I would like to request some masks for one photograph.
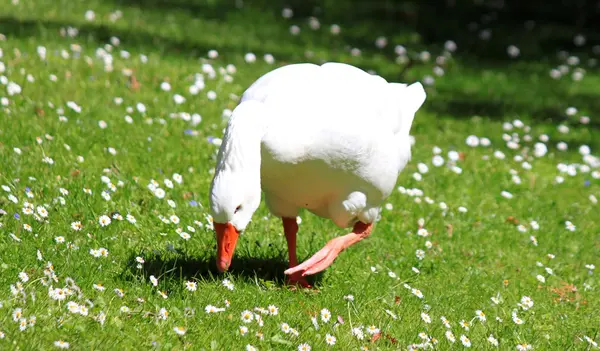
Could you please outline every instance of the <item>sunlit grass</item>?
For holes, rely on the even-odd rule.
[[[228,114],[245,88],[261,75],[282,64],[303,61],[337,60],[356,64],[395,80],[404,67],[393,60],[395,44],[404,44],[411,58],[427,48],[423,43],[389,42],[385,49],[363,48],[362,56],[354,56],[344,46],[364,29],[342,27],[340,36],[330,34],[330,22],[313,31],[305,21],[280,18],[280,10],[263,14],[250,6],[217,17],[218,11],[195,14],[189,11],[102,2],[2,2],[2,69],[0,137],[0,215],[0,349],[51,349],[69,343],[71,349],[178,349],[233,350],[252,345],[258,349],[296,349],[305,342],[314,350],[327,348],[326,335],[336,336],[336,349],[405,349],[411,344],[435,344],[436,349],[463,349],[467,336],[473,349],[492,349],[491,334],[503,350],[530,343],[535,349],[586,349],[597,336],[600,323],[596,271],[600,248],[597,200],[600,196],[597,160],[582,157],[580,147],[587,144],[596,155],[600,138],[594,101],[585,97],[600,93],[598,72],[588,66],[583,81],[573,81],[570,73],[555,81],[548,72],[563,62],[553,57],[544,63],[517,59],[504,66],[477,66],[462,56],[459,42],[456,54],[447,54],[443,77],[432,72],[442,48],[431,47],[431,59],[407,69],[403,81],[436,79],[410,133],[415,137],[412,160],[398,179],[398,189],[387,201],[372,237],[342,253],[333,266],[315,278],[315,290],[296,291],[282,284],[288,254],[280,220],[269,215],[263,204],[238,244],[231,273],[218,275],[214,266],[215,241],[207,211],[207,193],[220,137]],[[303,212],[298,241],[298,257],[306,259],[333,237],[345,233],[328,221]],[[532,154],[541,135],[547,135],[548,153],[538,158]],[[490,146],[468,146],[468,135],[489,139]],[[519,136],[519,147],[510,150],[502,134]],[[60,35],[70,27],[80,29],[74,37]],[[436,168],[432,159],[438,151],[444,164]],[[293,23],[302,27],[298,37],[289,33]],[[164,191],[164,197],[148,188],[153,182]],[[262,59],[267,52],[275,56],[274,65]],[[256,62],[245,62],[248,51],[256,54]],[[85,20],[88,9],[94,9],[95,20]],[[579,109],[572,117],[565,112],[570,105]],[[208,59],[209,49],[217,49],[219,57]],[[109,216],[112,223],[102,226],[101,216]],[[565,152],[557,147],[561,140],[569,145]],[[321,317],[323,308],[331,312],[331,319]],[[567,134],[558,129],[559,123],[569,127]],[[592,123],[579,122],[587,114]],[[179,105],[175,93],[186,99]],[[367,40],[374,46],[377,34]]]

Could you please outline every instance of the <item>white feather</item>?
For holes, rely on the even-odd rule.
[[[211,207],[216,220],[233,222],[240,231],[244,228],[258,205],[256,198],[257,187],[264,191],[267,205],[275,216],[295,217],[301,207],[323,217],[332,219],[337,226],[346,227],[359,220],[368,223],[374,222],[379,214],[381,203],[393,191],[399,173],[411,158],[409,132],[416,112],[425,101],[425,93],[420,83],[409,85],[386,82],[383,78],[371,75],[353,66],[339,63],[327,63],[320,66],[311,64],[294,64],[275,69],[258,79],[243,95],[230,120],[221,148],[211,194]],[[232,210],[239,205],[248,210],[238,216]]]

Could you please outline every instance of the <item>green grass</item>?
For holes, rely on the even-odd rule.
[[[208,138],[221,136],[224,109],[233,109],[245,88],[263,74],[279,65],[307,60],[305,50],[314,52],[309,61],[337,60],[372,69],[391,80],[397,80],[404,67],[394,62],[393,45],[404,43],[412,56],[428,48],[433,60],[408,67],[401,79],[411,83],[431,74],[442,45],[421,40],[409,27],[398,31],[384,50],[375,49],[374,40],[380,33],[374,23],[344,27],[340,36],[332,36],[325,18],[319,31],[312,31],[302,18],[281,19],[281,6],[261,11],[258,5],[224,10],[222,2],[189,2],[190,8],[165,6],[166,2],[54,1],[2,1],[1,44],[6,78],[22,87],[22,92],[9,97],[6,85],[0,86],[0,96],[9,100],[0,110],[0,183],[10,190],[0,190],[0,208],[7,212],[0,217],[0,349],[54,349],[55,340],[68,341],[71,349],[243,350],[248,343],[261,350],[294,350],[306,342],[315,350],[327,349],[325,334],[338,338],[334,349],[406,349],[409,344],[421,343],[420,332],[437,339],[436,349],[463,349],[459,336],[467,335],[474,349],[493,349],[487,338],[492,333],[504,351],[526,342],[538,350],[589,350],[585,335],[598,341],[600,300],[597,272],[584,267],[589,264],[600,266],[599,207],[589,197],[600,198],[600,181],[580,167],[574,176],[559,173],[558,163],[584,165],[578,147],[585,144],[596,154],[600,145],[597,113],[600,76],[596,68],[586,67],[592,43],[577,50],[587,74],[577,83],[567,75],[555,81],[548,72],[562,62],[552,53],[541,59],[525,45],[522,58],[508,60],[502,52],[495,60],[480,60],[459,48],[433,86],[427,87],[428,99],[413,123],[413,159],[398,179],[398,186],[423,190],[421,199],[394,191],[372,236],[341,254],[332,267],[313,278],[317,289],[298,292],[282,284],[288,254],[281,224],[262,204],[245,234],[240,238],[231,272],[219,276],[214,269],[215,239],[207,218],[207,195],[217,148]],[[303,212],[298,241],[299,258],[308,258],[332,237],[346,233],[328,221]],[[445,161],[450,150],[461,152],[460,174],[432,164],[433,146],[441,148]],[[113,49],[113,72],[107,72],[95,51],[109,42],[111,35],[120,38],[121,44]],[[264,324],[241,322],[241,311],[278,306],[278,315],[263,315]],[[188,91],[205,62],[217,69],[215,80],[205,75],[206,87],[195,96]],[[350,331],[360,325],[380,328],[382,336],[372,343],[370,334],[360,341]],[[22,211],[26,201],[49,210],[48,218],[38,220]],[[549,136],[547,156],[532,157],[533,145],[543,133]],[[133,214],[137,223],[115,220],[106,228],[99,225],[100,216]],[[49,297],[48,288],[72,287],[74,294],[59,302]],[[21,331],[12,314],[19,307],[26,319],[36,316],[36,324]],[[469,134],[491,139],[491,147],[469,147],[464,141]],[[519,134],[520,149],[511,151],[502,139],[503,132]],[[531,130],[503,131],[503,123],[521,119]],[[173,113],[199,113],[203,120],[195,127]],[[155,179],[167,193],[161,200],[146,188]],[[457,343],[448,342],[440,316],[448,318]],[[88,307],[88,316],[69,312],[68,300]],[[219,70],[231,63],[236,67],[232,82],[226,82]],[[102,176],[109,177],[116,189],[106,201]],[[421,161],[430,167],[420,182],[412,177]],[[216,315],[204,313],[207,305],[225,307],[226,298],[231,305]],[[162,184],[178,172],[184,180],[170,189]],[[80,30],[75,38],[60,36],[60,29],[71,26]],[[363,56],[353,57],[345,47],[362,43]],[[178,215],[180,224],[163,224],[159,216]],[[108,257],[93,258],[90,249],[108,248]],[[525,295],[535,302],[529,311],[517,305]],[[431,236],[416,236],[420,217]],[[326,324],[318,315],[325,307],[334,317]],[[123,69],[130,69],[139,85],[133,88]],[[288,34],[291,23],[302,27],[299,37]],[[299,335],[282,333],[281,323],[288,323]],[[527,171],[515,157],[521,154],[533,167]],[[264,53],[272,53],[277,61],[271,66],[262,59]],[[258,55],[255,64],[243,61],[247,51]],[[525,324],[517,325],[510,315],[515,308]],[[516,39],[515,44],[526,45],[536,33]],[[109,14],[121,9],[123,17],[112,23]],[[219,58],[207,60],[208,49],[218,49]],[[46,47],[46,61],[39,59],[37,46]],[[96,12],[95,21],[84,20],[88,8]],[[187,99],[177,106],[172,97],[177,92]],[[579,108],[576,116],[565,116],[569,105]],[[404,284],[422,291],[424,298],[417,298]],[[192,235],[187,241],[178,236],[177,227]],[[185,290],[187,281],[197,282],[196,292]],[[66,105],[70,100],[81,106],[80,114]],[[485,312],[486,323],[475,318],[476,309]],[[523,182],[514,184],[510,170],[515,170]],[[568,151],[557,150],[558,141],[568,142]],[[20,272],[25,272],[30,279],[18,286]],[[236,287],[230,291],[221,283],[228,278]],[[163,80],[172,84],[169,93],[160,89]],[[461,320],[473,322],[468,331],[458,325]],[[50,261],[57,280],[48,282]],[[497,149],[506,154],[504,161],[492,156]],[[590,115],[590,125],[578,121],[580,115]],[[570,127],[568,134],[558,132],[559,123]],[[218,94],[214,102],[206,98],[209,89]],[[80,232],[70,228],[78,220],[84,226]],[[503,303],[495,305],[490,298],[500,294]],[[166,320],[158,318],[162,307],[169,312]],[[577,226],[574,232],[566,230],[566,220]],[[414,252],[423,249],[426,257],[419,261]],[[316,331],[310,316],[318,317],[320,328]],[[186,328],[186,335],[176,335],[174,327]],[[70,44],[81,45],[81,54],[72,51]],[[146,113],[137,112],[137,103],[145,104]],[[421,319],[422,311],[432,318],[431,324]],[[502,190],[514,194],[511,200],[501,196]],[[158,277],[158,287],[152,285],[148,276]],[[131,58],[121,58],[120,50],[128,50]],[[243,324],[249,331],[244,337],[238,330]],[[556,184],[556,175],[564,175],[564,183]],[[45,155],[53,159],[53,165],[42,162]],[[96,318],[102,312],[106,318],[102,325]],[[539,231],[530,227],[533,220],[539,222]],[[140,269],[135,257],[144,258]],[[527,229],[519,232],[516,221]],[[102,283],[105,292],[93,288]]]

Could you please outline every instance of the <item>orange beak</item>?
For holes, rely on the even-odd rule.
[[[217,243],[217,253],[216,264],[219,272],[224,272],[229,268],[239,235],[239,233],[232,223],[214,223],[214,228],[216,233]]]

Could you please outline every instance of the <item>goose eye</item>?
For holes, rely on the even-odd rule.
[[[234,214],[238,212],[241,208],[241,205],[240,205],[236,207]]]

